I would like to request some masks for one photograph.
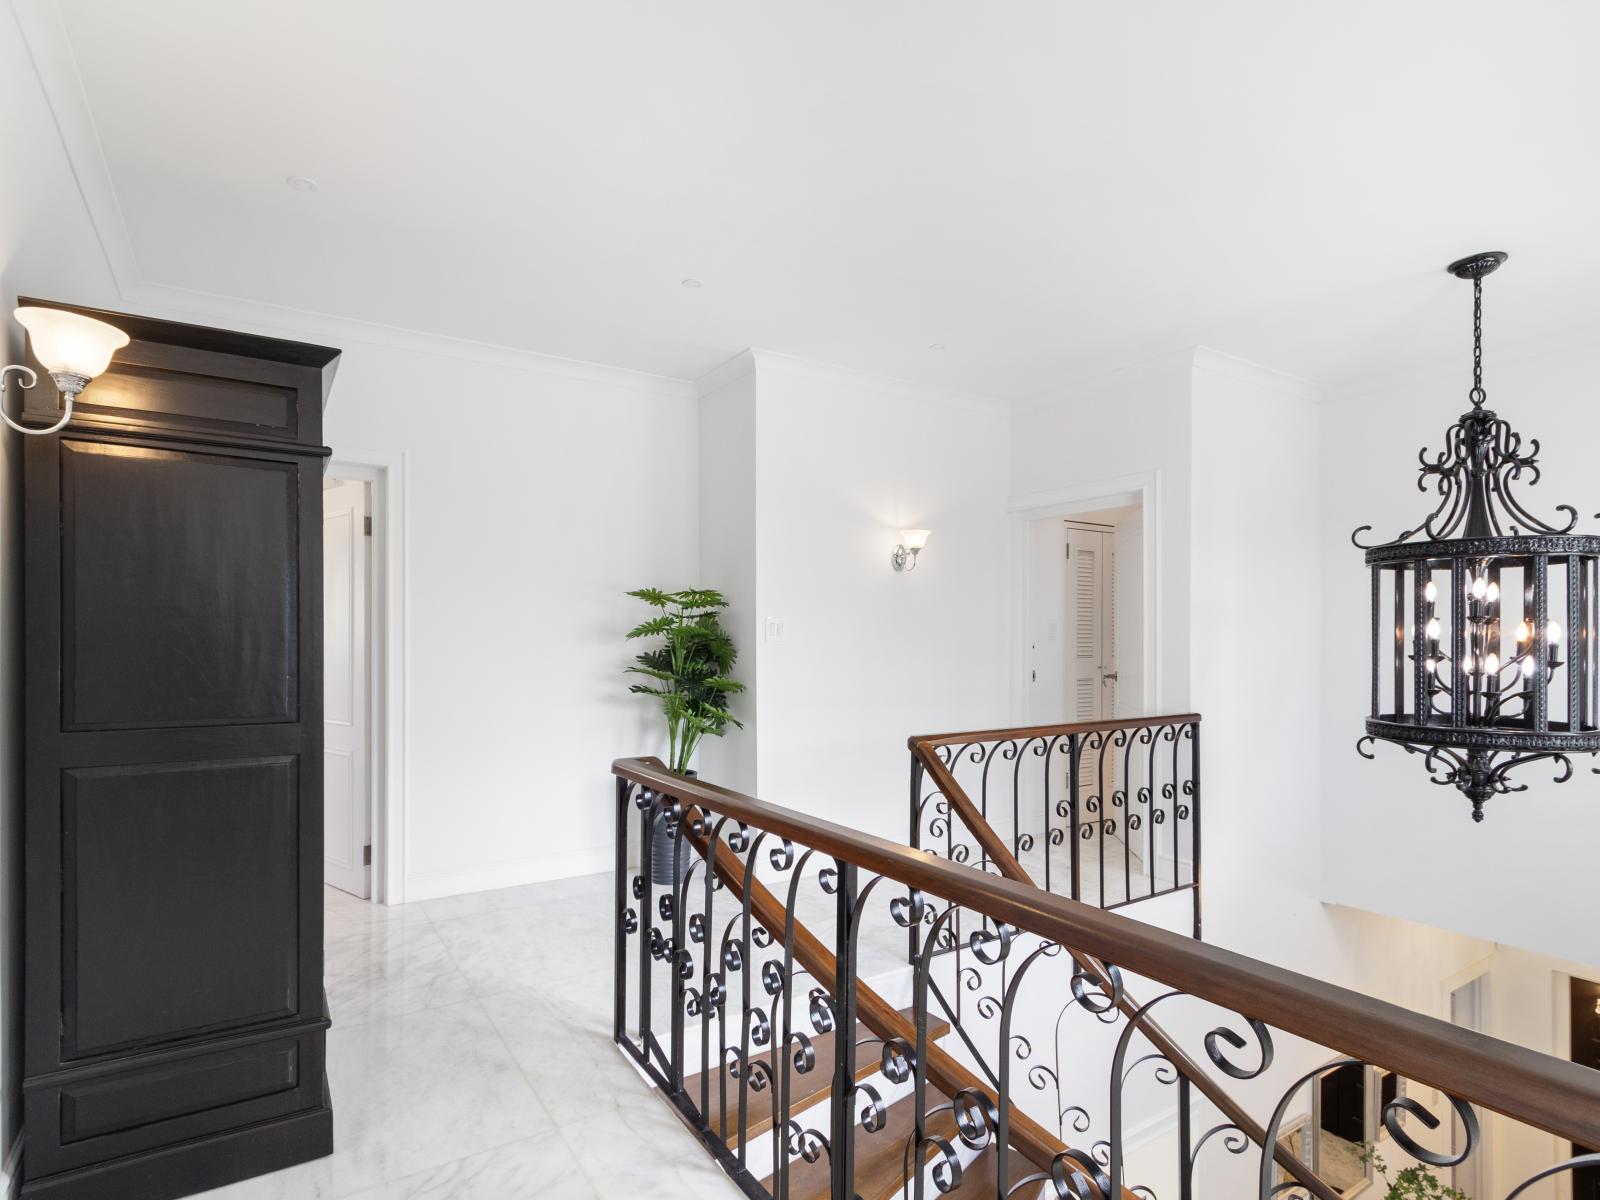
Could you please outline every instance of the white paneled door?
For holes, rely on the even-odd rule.
[[[369,655],[368,602],[370,559],[366,484],[358,481],[330,482],[323,492],[325,706],[324,787],[325,883],[363,899],[370,896],[371,880],[370,854]]]

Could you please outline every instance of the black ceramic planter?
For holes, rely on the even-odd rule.
[[[687,841],[681,837],[674,839],[667,832],[666,821],[654,823],[649,857],[652,883],[657,886],[670,885],[674,878],[673,846],[677,846],[677,856],[682,870],[686,870],[689,849]],[[698,772],[691,770],[683,773],[686,777],[695,778]]]

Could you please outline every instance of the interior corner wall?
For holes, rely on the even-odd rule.
[[[5,147],[7,167],[0,182],[0,313],[7,332],[0,342],[6,364],[22,360],[21,334],[9,316],[19,295],[73,300],[89,304],[114,304],[117,291],[10,7],[0,5],[0,146]],[[21,803],[20,434],[0,428],[0,1167],[10,1162],[20,1131],[21,925]],[[13,381],[4,398],[9,413],[18,412],[17,386]],[[0,1176],[0,1190],[12,1182]]]
[[[901,841],[907,836],[908,736],[952,729],[990,727],[1008,712],[1006,479],[1008,416],[1003,406],[757,352],[756,564],[759,614],[783,622],[783,639],[758,642],[758,773],[761,798]],[[927,527],[933,533],[913,572],[895,572],[889,560],[901,527]]]
[[[1469,804],[1456,790],[1431,783],[1419,757],[1380,742],[1367,762],[1354,753],[1370,703],[1370,582],[1350,533],[1359,525],[1372,525],[1374,539],[1385,539],[1417,524],[1432,506],[1417,488],[1417,448],[1439,449],[1446,429],[1467,406],[1465,375],[1459,370],[1424,378],[1400,379],[1336,398],[1323,410],[1320,434],[1323,488],[1321,622],[1306,629],[1320,629],[1324,798],[1322,892],[1327,899],[1573,960],[1600,964],[1600,873],[1594,865],[1600,843],[1600,784],[1587,757],[1574,760],[1572,781],[1556,786],[1550,763],[1521,768],[1513,780],[1529,790],[1490,799],[1481,825],[1471,821]],[[1533,514],[1553,517],[1557,503],[1576,506],[1582,532],[1600,528],[1600,475],[1594,471],[1594,447],[1600,443],[1600,407],[1594,403],[1593,381],[1600,372],[1600,346],[1575,346],[1513,360],[1491,356],[1489,403],[1525,437],[1540,439],[1542,480],[1532,488],[1525,479],[1512,485]]]
[[[757,376],[754,357],[747,352],[737,357],[722,374],[734,376],[701,392],[698,425],[700,475],[698,504],[700,572],[695,584],[721,591],[730,603],[722,620],[739,653],[733,676],[745,685],[745,691],[731,698],[730,707],[743,726],[729,728],[723,737],[702,739],[696,761],[702,775],[718,784],[751,794],[758,792],[757,759],[759,732],[756,708],[760,619],[757,604],[756,543]]]
[[[1204,874],[1207,940],[1313,973],[1323,961],[1310,932],[1323,923],[1314,880],[1320,865],[1321,803],[1317,631],[1321,626],[1320,492],[1315,447],[1322,419],[1318,393],[1307,384],[1201,349],[1193,373],[1193,436],[1191,622],[1192,701],[1203,717]]]

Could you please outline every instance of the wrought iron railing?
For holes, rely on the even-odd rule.
[[[1026,871],[991,829],[985,837],[997,871],[982,871],[670,772],[654,759],[617,762],[615,1036],[748,1196],[786,1200],[960,1196],[1088,1198],[1339,1197],[1344,1189],[1311,1169],[1316,1150],[1292,1129],[1336,1072],[1363,1071],[1393,1146],[1442,1170],[1471,1161],[1484,1108],[1578,1145],[1600,1145],[1600,1072],[1530,1051],[1039,889],[1009,874]],[[692,847],[660,888],[638,864],[656,829]],[[1600,1155],[1554,1161],[1505,1195],[1523,1198],[1534,1181],[1600,1165]],[[944,1019],[934,989],[970,995],[959,1023]],[[945,954],[959,913],[972,919],[964,956]],[[916,961],[905,963],[905,930],[926,930]],[[1456,1143],[1438,1116],[1455,1117]]]
[[[992,857],[971,830],[978,819],[996,831],[1038,886],[1108,910],[1179,891],[1191,894],[1194,937],[1200,937],[1200,717],[1196,713],[911,737],[910,845],[986,870],[997,870]],[[970,798],[974,810],[964,815],[953,810],[957,793]]]

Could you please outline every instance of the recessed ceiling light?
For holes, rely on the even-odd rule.
[[[300,175],[292,175],[285,178],[285,182],[291,189],[299,191],[317,191],[318,185],[314,179]]]
[[[690,289],[698,289],[704,286],[701,280],[693,278],[686,278],[681,281],[681,286]]]

